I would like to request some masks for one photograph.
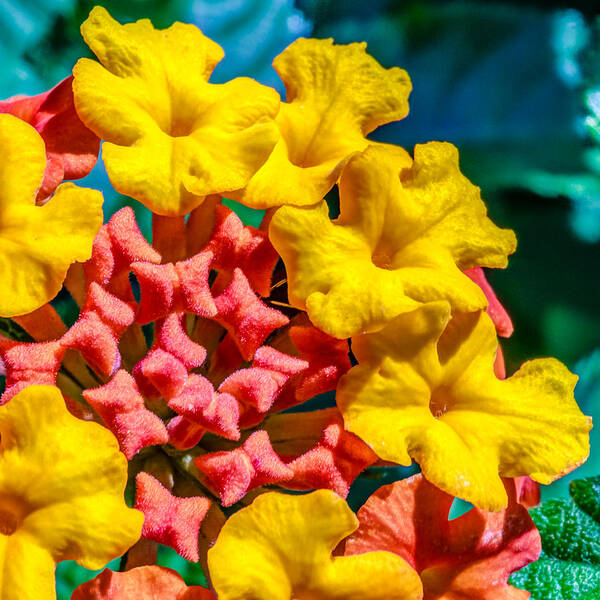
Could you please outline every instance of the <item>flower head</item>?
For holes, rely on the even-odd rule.
[[[51,306],[23,323],[43,330],[45,341],[23,344],[0,338],[0,356],[6,367],[5,402],[26,386],[38,383],[59,384],[77,403],[79,413],[103,423],[115,436],[132,465],[130,476],[137,479],[137,503],[147,518],[141,536],[176,548],[184,556],[199,559],[198,536],[212,493],[226,506],[241,501],[249,491],[270,484],[297,489],[330,488],[345,496],[357,475],[377,458],[359,438],[344,431],[338,409],[312,411],[296,418],[298,426],[293,430],[274,414],[302,403],[319,393],[331,391],[350,366],[347,343],[327,336],[298,315],[288,318],[258,291],[270,293],[274,251],[265,233],[242,225],[237,216],[221,205],[213,206],[207,238],[196,254],[176,263],[160,263],[162,257],[142,238],[130,208],[118,212],[101,228],[93,244],[92,257],[82,267],[79,281],[82,307],[79,319],[68,329],[59,321],[46,331]],[[139,323],[154,322],[153,342],[149,349]],[[135,301],[129,274],[134,271],[142,288],[139,304]],[[265,261],[260,268],[249,261],[244,246]]]
[[[224,51],[194,26],[178,23],[159,31],[146,19],[122,26],[98,6],[80,28],[97,60],[80,59],[70,77],[45,94],[0,103],[0,130],[0,316],[12,316],[30,340],[9,319],[0,336],[0,366],[7,386],[0,400],[0,593],[2,600],[53,599],[52,575],[57,561],[72,560],[94,569],[121,554],[127,573],[104,572],[72,595],[76,599],[245,600],[404,600],[520,597],[506,582],[510,572],[538,556],[540,543],[524,506],[539,500],[539,482],[548,483],[586,460],[590,423],[573,402],[574,375],[553,358],[530,361],[508,379],[496,335],[510,336],[513,324],[484,277],[482,267],[503,268],[516,245],[514,233],[494,226],[477,189],[460,172],[456,147],[439,141],[415,146],[414,159],[402,148],[367,139],[378,126],[406,117],[411,83],[402,68],[386,69],[366,53],[366,44],[335,45],[332,40],[296,40],[273,62],[288,91],[283,104],[275,91],[245,77],[217,85],[208,82]],[[85,174],[96,158],[98,138],[103,139],[106,170],[117,191],[137,199],[152,211],[152,245],[143,237],[131,208],[119,210],[102,226],[101,194],[58,182]],[[360,512],[361,524],[344,500],[364,469],[418,461],[424,474],[377,491]],[[157,561],[157,544],[169,545],[188,561],[200,562],[214,590],[187,586],[173,571],[144,565]],[[221,201],[224,195],[254,208],[269,208],[259,228],[248,227]],[[67,327],[50,301],[63,285],[80,309],[78,320]],[[450,493],[480,507],[449,523]],[[339,218],[326,195],[337,184],[340,198]],[[125,485],[136,508],[127,508],[123,498]]]
[[[54,598],[53,574],[57,561],[74,560],[86,568],[97,569],[124,552],[139,538],[144,515],[127,507],[123,497],[127,475],[126,461],[112,435],[100,425],[79,420],[67,411],[60,390],[51,386],[29,386],[0,408],[0,557],[4,567],[0,587],[0,595],[7,600],[50,600]]]
[[[293,496],[275,493],[266,493],[255,499],[253,503],[230,517],[223,527],[215,544],[208,554],[208,563],[214,588],[220,600],[289,600],[293,599],[336,600],[416,600],[421,598],[421,586],[418,576],[404,560],[389,552],[375,552],[349,557],[331,556],[334,549],[345,537],[356,529],[358,523],[356,517],[343,500],[330,491],[322,490],[301,496]]]
[[[137,199],[159,215],[183,215],[202,203],[205,195],[241,189],[267,158],[277,140],[277,128],[273,120],[280,103],[275,91],[247,78],[238,78],[223,84],[210,84],[207,79],[223,56],[223,50],[193,25],[177,23],[164,30],[156,30],[147,18],[124,26],[115,21],[104,8],[95,7],[81,27],[82,35],[101,63],[81,58],[74,68],[75,105],[83,123],[104,140],[103,159],[111,182],[117,191]]]
[[[552,358],[532,360],[524,364],[518,372],[502,381],[493,372],[498,344],[493,323],[485,312],[458,314],[451,320],[448,304],[429,303],[414,313],[399,316],[380,332],[353,338],[353,351],[359,362],[339,383],[337,399],[346,427],[367,442],[382,459],[409,465],[413,458],[419,463],[425,477],[439,488],[487,510],[498,510],[506,506],[507,498],[500,476],[513,477],[527,475],[544,485],[572,470],[588,457],[591,420],[580,412],[573,396],[576,377],[560,362]]]
[[[0,271],[2,275],[2,285],[0,289],[0,316],[13,316],[31,312],[53,298],[60,289],[69,267],[74,261],[84,261],[90,257],[93,238],[102,223],[102,194],[98,191],[77,187],[69,182],[59,186],[51,199],[42,206],[36,206],[35,199],[44,175],[46,164],[46,149],[43,140],[33,127],[17,117],[7,114],[0,114],[0,228]]]
[[[294,306],[306,310],[313,323],[331,335],[342,338],[379,329],[398,314],[414,310],[423,302],[445,299],[457,310],[472,311],[485,307],[486,299],[482,290],[461,271],[478,266],[503,267],[516,244],[512,231],[499,229],[489,220],[478,190],[459,171],[457,150],[450,144],[433,142],[415,147],[414,161],[403,151],[371,146],[350,160],[343,171],[340,183],[340,217],[331,222],[326,202],[303,208],[285,206],[277,210],[270,224],[269,236],[285,262],[289,283],[289,299]]]

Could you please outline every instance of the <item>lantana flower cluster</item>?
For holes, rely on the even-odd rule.
[[[0,316],[11,319],[30,337],[0,336],[0,356],[7,381],[0,408],[0,552],[4,569],[0,582],[1,598],[22,600],[54,598],[54,565],[68,559],[94,569],[123,554],[120,573],[107,570],[75,591],[72,600],[141,598],[245,600],[527,598],[506,582],[510,574],[540,556],[540,537],[526,510],[539,500],[539,489],[585,461],[591,420],[580,412],[572,395],[576,377],[555,358],[531,360],[507,378],[497,336],[510,336],[513,324],[487,281],[482,268],[504,268],[516,245],[515,235],[490,221],[478,189],[460,172],[458,150],[449,143],[429,142],[409,150],[366,137],[379,126],[406,117],[412,82],[401,68],[384,69],[361,44],[337,45],[332,40],[298,39],[272,62],[288,91],[284,102],[274,90],[242,77],[219,85],[209,79],[224,52],[194,26],[178,23],[159,31],[147,20],[121,25],[99,6],[81,26],[82,36],[98,60],[80,58],[69,78],[41,96],[11,98],[0,103]],[[103,161],[114,189],[152,210],[152,244],[143,237],[131,208],[120,209],[102,225],[102,193],[62,181],[84,177],[96,162],[101,140]],[[416,461],[422,473],[378,489],[355,515],[345,501],[356,478],[370,466],[409,465]],[[157,544],[171,546],[186,560],[202,563],[211,589],[186,585],[176,572],[157,566]],[[265,212],[260,228],[248,227],[221,201],[224,197]],[[79,305],[79,319],[67,328],[51,302],[61,289]],[[459,519],[447,520],[455,496],[475,505]],[[335,405],[312,399],[335,390]]]

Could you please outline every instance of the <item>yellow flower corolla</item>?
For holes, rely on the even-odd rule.
[[[517,247],[513,231],[499,229],[489,219],[479,191],[459,170],[457,149],[449,143],[431,142],[414,148],[414,161],[399,149],[371,146],[351,159],[343,171],[340,183],[340,216],[331,222],[326,201],[312,207],[284,206],[277,210],[271,222],[269,232],[272,243],[283,259],[287,270],[289,300],[296,307],[306,309],[313,323],[331,335],[342,338],[355,334],[376,331],[397,315],[415,309],[420,303],[438,300],[448,300],[456,311],[474,311],[485,307],[487,302],[481,289],[461,271],[474,266],[506,267],[507,257]]]
[[[222,529],[213,548],[208,551],[208,564],[212,583],[219,600],[418,600],[422,598],[422,588],[419,576],[405,561],[395,554],[384,552],[374,552],[348,557],[330,555],[341,540],[358,528],[358,520],[344,500],[329,490],[320,490],[304,495],[289,495],[271,492],[258,496],[252,504],[229,517]]]
[[[102,224],[102,194],[97,191],[78,187],[70,183],[60,185],[45,206],[36,206],[35,202],[37,191],[41,185],[46,165],[45,142],[32,126],[12,115],[0,113],[0,316],[9,317],[32,312],[50,300],[60,291],[69,266],[76,261],[85,261],[90,257],[93,238]]]
[[[80,420],[69,413],[59,389],[51,386],[29,386],[0,408],[0,565],[0,599],[5,600],[51,600],[55,598],[54,573],[56,563],[63,560],[75,560],[85,568],[98,569],[127,550],[139,537],[143,521],[143,514],[126,506],[123,495],[127,478],[127,461],[119,451],[118,443],[112,434],[99,424]]]
[[[591,420],[580,412],[572,394],[577,378],[555,358],[529,360],[511,377],[502,381],[493,374],[498,343],[493,323],[484,311],[456,315],[450,321],[450,308],[444,301],[426,305],[413,313],[400,315],[380,332],[353,338],[352,349],[360,363],[340,380],[337,399],[346,427],[367,442],[382,459],[405,465],[416,459],[428,480],[446,492],[464,499],[485,510],[500,510],[508,503],[501,477],[528,476],[546,485],[581,464],[588,455]]]
[[[103,7],[95,7],[81,27],[82,36],[101,63],[82,57],[74,67],[74,89],[76,110],[85,125],[104,140],[103,158],[111,182],[117,191],[140,201],[155,213],[168,216],[183,215],[201,204],[205,195],[242,188],[267,158],[278,138],[278,131],[273,119],[278,112],[279,96],[275,91],[247,78],[237,78],[224,84],[209,84],[208,80],[215,66],[223,58],[223,50],[194,26],[177,22],[167,29],[155,30],[148,18],[121,26]]]
[[[273,65],[286,86],[287,102],[282,103],[276,121],[282,135],[268,160],[250,181],[246,188],[232,197],[253,208],[265,208],[283,205],[308,205],[318,203],[336,182],[346,160],[353,152],[363,150],[370,142],[365,136],[379,126],[405,117],[408,113],[408,99],[411,89],[410,78],[405,71],[397,67],[385,69],[372,57],[366,53],[366,43],[335,45],[332,39],[301,39],[295,41],[274,60]]]

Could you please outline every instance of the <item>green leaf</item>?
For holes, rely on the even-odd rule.
[[[570,493],[578,507],[587,514],[593,518],[596,522],[600,523],[600,476],[596,476],[580,480],[576,480],[570,483]]]
[[[600,525],[592,518],[581,510],[572,500],[566,499],[553,500],[545,501],[541,506],[531,510],[530,514],[542,537],[542,548],[547,555],[560,559],[600,565]]]
[[[569,562],[554,558],[543,556],[537,561],[529,565],[512,576],[510,581],[512,585],[529,591],[533,600],[596,600],[600,595],[600,570],[596,567],[581,563]]]
[[[529,511],[540,533],[542,540],[542,555],[539,560],[525,567],[511,577],[510,582],[515,586],[530,592],[532,600],[595,600],[600,597],[600,477],[593,477],[574,481],[570,485],[570,493],[573,499],[552,499]]]

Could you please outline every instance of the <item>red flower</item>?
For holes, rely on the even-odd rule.
[[[382,487],[373,494],[358,513],[360,526],[346,542],[345,555],[352,555],[377,550],[390,551],[402,557],[420,573],[424,590],[424,600],[454,600],[465,598],[473,600],[517,600],[529,598],[529,593],[512,587],[507,582],[510,574],[538,558],[541,551],[540,537],[525,507],[517,502],[517,492],[514,480],[505,480],[509,499],[508,508],[495,514],[474,508],[457,519],[448,521],[448,515],[454,498],[427,482],[420,474],[407,479]]]
[[[63,180],[79,179],[87,175],[93,168],[97,160],[100,142],[99,138],[83,125],[75,110],[73,98],[72,76],[65,79],[50,90],[36,96],[17,96],[0,102],[0,113],[9,113],[25,121],[34,127],[45,141],[47,162],[43,180],[37,195],[38,202],[50,196]]]

